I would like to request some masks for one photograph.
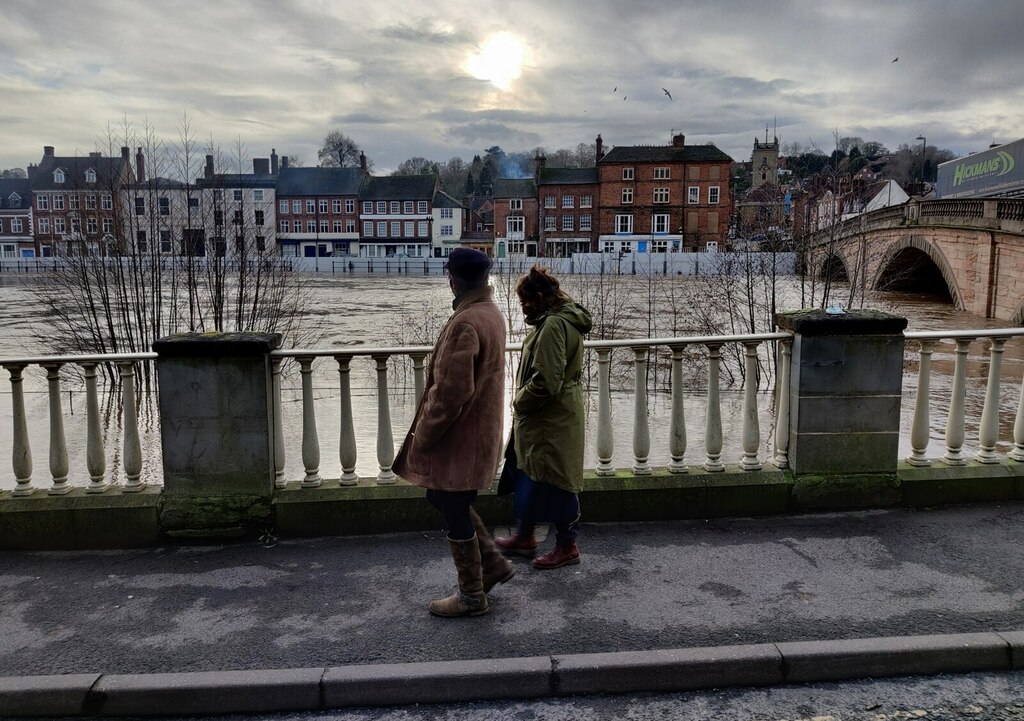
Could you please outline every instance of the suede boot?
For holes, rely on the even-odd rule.
[[[475,528],[480,552],[483,576],[483,592],[488,593],[498,583],[505,583],[515,575],[516,571],[514,564],[503,555],[498,548],[484,523],[475,510],[470,508],[470,516]]]
[[[486,614],[489,610],[487,597],[483,590],[482,570],[480,550],[476,534],[472,538],[465,540],[448,539],[451,553],[458,575],[458,592],[446,598],[432,601],[429,607],[431,613],[438,616],[447,617],[473,616]]]

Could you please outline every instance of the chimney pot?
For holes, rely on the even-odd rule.
[[[206,162],[204,172],[204,177],[208,178],[212,178],[214,175],[214,159],[212,154],[208,154],[206,157]]]
[[[276,148],[272,148],[272,151],[270,159],[271,163],[271,174],[275,176],[278,175],[279,169],[279,159],[276,153]]]
[[[604,154],[603,147],[603,142],[602,138],[599,133],[595,141],[596,147],[596,151],[595,156],[597,161],[599,161],[603,158]]]
[[[363,171],[367,171],[367,159],[364,152],[360,151],[360,167]]]
[[[121,149],[121,156],[122,158],[127,160],[129,157],[129,148],[126,146],[122,146]]]

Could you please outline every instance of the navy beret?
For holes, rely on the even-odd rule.
[[[491,260],[489,256],[481,251],[469,248],[457,248],[450,253],[444,269],[450,274],[466,280],[477,280],[486,276],[491,266]]]

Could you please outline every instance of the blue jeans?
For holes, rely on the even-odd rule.
[[[542,521],[554,523],[556,531],[556,544],[561,547],[570,547],[576,542],[581,509],[578,495],[548,483],[534,480],[521,470],[517,468],[515,489],[514,510],[518,521],[517,534],[522,537],[532,536],[536,523]]]

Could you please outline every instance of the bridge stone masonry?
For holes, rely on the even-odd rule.
[[[805,268],[820,277],[828,274],[874,290],[892,287],[913,288],[931,274],[938,274],[956,308],[986,317],[1024,324],[1024,200],[997,199],[920,201],[913,198],[905,204],[859,215],[836,225],[816,230],[807,237]]]
[[[906,319],[875,311],[852,311],[839,315],[809,309],[778,315],[780,334],[636,339],[587,342],[598,358],[597,468],[587,474],[583,500],[587,521],[667,520],[1018,499],[1024,499],[1024,395],[1013,425],[1013,447],[1006,455],[998,454],[1000,361],[1005,343],[1024,334],[1024,328],[905,334]],[[12,376],[15,489],[0,492],[0,550],[141,547],[177,539],[220,539],[269,533],[283,538],[435,529],[439,521],[420,490],[395,477],[387,383],[388,357],[411,356],[420,393],[426,347],[342,351],[278,350],[282,338],[275,334],[185,334],[162,339],[134,362],[155,361],[159,390],[163,486],[141,483],[131,383],[123,391],[126,485],[106,480],[95,400],[89,400],[89,486],[69,486],[58,369],[66,362],[95,368],[98,358],[0,359]],[[722,345],[742,344],[748,379],[756,379],[757,348],[774,344],[780,369],[773,402],[776,420],[769,458],[763,460],[757,405],[766,398],[752,381],[743,390],[742,458],[724,460],[718,376]],[[350,364],[360,354],[375,362],[378,384],[377,478],[358,478],[348,380]],[[342,478],[321,477],[311,375],[312,363],[323,355],[339,363]],[[33,486],[31,456],[20,387],[22,370],[32,363],[46,366],[50,385],[50,488]],[[608,376],[609,356],[617,348],[633,353],[636,373],[632,468],[612,466]],[[662,345],[673,350],[672,418],[669,428],[671,459],[666,465],[651,464],[645,376],[649,350]],[[947,425],[946,454],[941,460],[926,458],[929,422],[928,367],[934,343],[951,338],[957,342],[956,369]],[[291,357],[300,363],[303,383],[302,458],[306,473],[300,481],[283,478],[285,447],[280,408],[280,364]],[[976,459],[963,455],[966,345],[982,339],[989,341],[991,362]],[[681,374],[684,348],[705,348],[708,361],[708,390],[703,447],[687,452]],[[920,373],[912,434],[914,455],[902,464],[898,457],[906,340],[920,346]],[[510,501],[485,492],[477,508],[490,523],[511,523]],[[130,379],[132,358],[117,356],[122,375]]]

